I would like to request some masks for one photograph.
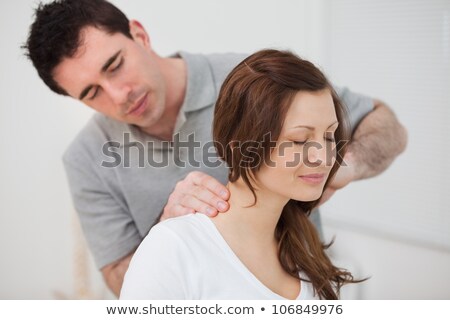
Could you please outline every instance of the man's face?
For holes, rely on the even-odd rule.
[[[131,22],[130,27],[133,40],[120,33],[109,34],[102,30],[92,27],[87,27],[82,30],[82,43],[73,57],[64,59],[54,70],[53,75],[58,84],[71,96],[80,100],[85,104],[108,117],[144,128],[148,128],[155,124],[163,115],[165,108],[165,83],[158,62],[158,57],[150,48],[149,41],[144,29],[137,23]]]

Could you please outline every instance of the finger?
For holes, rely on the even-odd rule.
[[[198,186],[194,188],[193,188],[190,193],[192,195],[202,202],[214,208],[218,211],[220,212],[224,212],[228,210],[229,209],[229,205],[227,201],[225,201],[221,198],[217,197],[214,193],[202,186]]]
[[[188,175],[192,180],[195,185],[202,186],[212,192],[217,196],[223,199],[224,200],[228,200],[229,198],[229,192],[227,188],[217,180],[214,178],[202,172],[196,171],[197,172],[192,172]]]
[[[168,208],[167,207],[165,214],[163,214],[160,220],[162,221],[169,218],[172,218],[185,215],[187,214],[194,213],[194,210],[188,207],[183,206],[182,204],[176,204]]]
[[[195,210],[197,212],[205,214],[212,217],[217,215],[217,210],[213,207],[204,202],[201,201],[194,196],[189,194],[188,194],[183,197],[181,204],[180,202],[180,204],[185,207]]]

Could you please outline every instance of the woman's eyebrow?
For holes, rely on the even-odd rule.
[[[314,131],[315,129],[315,127],[304,125],[300,125],[298,126],[293,127],[290,129],[300,128],[304,128]],[[327,129],[328,129],[337,123],[339,122],[337,121],[329,125]]]

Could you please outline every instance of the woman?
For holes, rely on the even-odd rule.
[[[312,64],[288,52],[273,50],[262,50],[250,56],[233,69],[222,86],[215,110],[213,126],[213,136],[217,154],[229,165],[230,210],[213,218],[200,214],[193,214],[164,221],[153,228],[135,253],[125,278],[121,294],[123,299],[336,299],[343,284],[356,282],[349,272],[333,266],[324,250],[328,247],[322,244],[314,227],[308,218],[311,211],[318,203],[323,192],[342,162],[344,150],[336,151],[336,145],[349,138],[345,110],[325,76]]]

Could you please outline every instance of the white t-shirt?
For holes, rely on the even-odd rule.
[[[202,214],[192,214],[184,216],[166,220],[154,226],[138,248],[132,259],[121,290],[120,299],[211,299],[215,300],[228,299],[286,299],[272,291],[259,281],[246,267],[234,253],[223,238],[210,218]],[[299,299],[316,299],[311,283],[301,280]]]

